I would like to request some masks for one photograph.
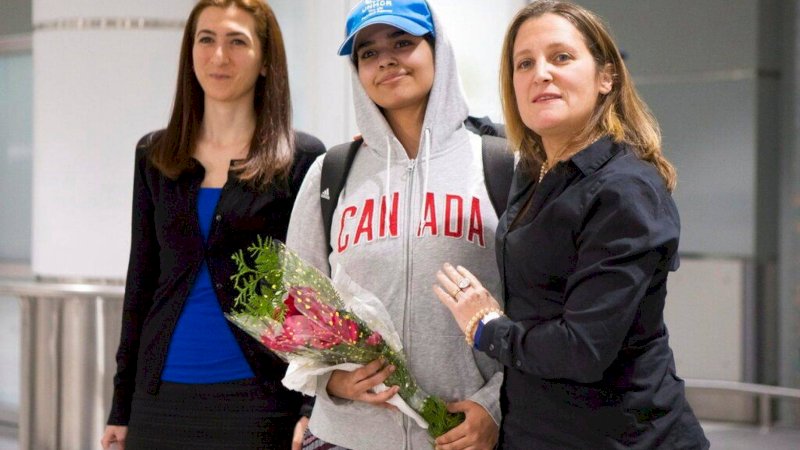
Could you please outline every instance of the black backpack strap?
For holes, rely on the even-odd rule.
[[[328,150],[325,155],[321,169],[320,190],[320,206],[328,251],[329,255],[333,250],[330,244],[331,236],[331,227],[334,211],[337,205],[339,196],[343,188],[356,154],[362,143],[361,138],[352,142],[338,145]]]
[[[464,122],[466,129],[481,136],[489,135],[490,136],[496,136],[502,138],[506,138],[505,127],[503,124],[493,122],[488,116],[482,117],[468,116]]]
[[[514,170],[514,156],[507,147],[507,141],[503,138],[494,136],[487,134],[481,135],[482,141],[483,166],[485,182],[491,202],[497,214],[498,218],[503,214],[507,206],[510,188],[512,182]]]

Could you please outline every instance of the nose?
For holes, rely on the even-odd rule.
[[[552,81],[551,65],[547,62],[536,63],[534,70],[535,70],[535,78],[534,78],[537,83],[547,83]]]
[[[393,52],[389,51],[383,51],[378,54],[378,60],[379,68],[383,69],[394,66],[398,63]]]
[[[218,45],[214,50],[212,57],[212,59],[215,64],[225,64],[228,60],[227,52],[224,45]]]

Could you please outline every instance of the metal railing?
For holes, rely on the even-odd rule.
[[[758,397],[758,424],[762,433],[769,432],[772,426],[772,398],[779,398],[800,400],[800,389],[740,382],[720,380],[698,379],[685,379],[685,386],[691,389],[714,390],[750,394]]]
[[[17,297],[20,301],[21,327],[19,433],[19,449],[52,449],[57,450],[86,449],[100,449],[99,443],[112,397],[112,379],[115,369],[114,355],[118,344],[124,287],[120,285],[77,283],[60,283],[25,281],[0,281],[0,295]]]
[[[46,283],[30,281],[2,281],[0,284],[0,295],[14,296],[19,297],[33,297],[55,299],[61,299],[67,297],[79,297],[89,299],[99,297],[116,297],[121,299],[124,294],[124,286],[111,284],[63,283]]]

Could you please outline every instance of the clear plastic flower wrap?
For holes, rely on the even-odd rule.
[[[464,415],[449,413],[443,399],[425,393],[417,384],[409,370],[403,353],[401,340],[383,303],[372,294],[359,286],[340,268],[335,268],[333,281],[278,241],[260,239],[245,251],[238,252],[233,257],[239,269],[232,279],[238,292],[233,310],[226,317],[290,364],[283,382],[286,387],[310,395],[315,395],[317,376],[334,369],[351,370],[380,358],[396,367],[385,382],[385,386],[399,386],[399,392],[389,402],[411,417],[433,437],[438,437],[464,421]]]

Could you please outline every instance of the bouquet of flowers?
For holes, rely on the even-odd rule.
[[[331,280],[279,242],[260,239],[245,252],[241,250],[233,256],[239,270],[232,278],[238,293],[232,313],[225,316],[291,365],[283,382],[287,387],[313,396],[316,387],[316,375],[328,371],[333,367],[354,368],[380,358],[397,368],[383,384],[400,387],[397,395],[404,401],[390,401],[436,438],[464,421],[463,413],[454,414],[447,411],[445,402],[441,398],[427,394],[419,387],[409,371],[402,349],[401,341],[383,304],[370,293],[359,287],[339,267]]]

